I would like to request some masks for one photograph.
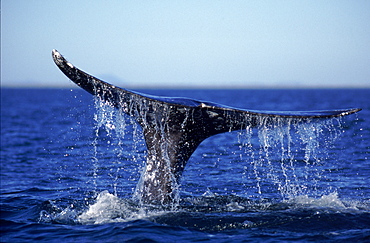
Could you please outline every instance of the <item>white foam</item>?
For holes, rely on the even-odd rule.
[[[120,222],[127,222],[135,220],[148,218],[150,217],[159,216],[169,212],[167,211],[159,210],[147,211],[144,207],[140,207],[137,205],[132,205],[127,201],[129,200],[121,199],[107,191],[103,191],[98,195],[97,200],[94,204],[90,205],[87,211],[81,214],[77,219],[78,222],[82,224],[100,224]]]
[[[338,193],[334,192],[327,195],[324,195],[319,198],[316,198],[310,197],[306,195],[302,196],[298,196],[289,200],[285,201],[288,203],[292,203],[294,208],[299,208],[320,209],[328,210],[332,211],[332,210],[341,212],[348,211],[357,211],[359,210],[356,206],[351,203],[349,203],[345,202],[340,199],[339,200]]]
[[[321,207],[341,208],[345,208],[345,206],[338,197],[338,195],[335,191],[334,193],[330,193],[329,195],[324,195],[320,198],[312,198],[306,195],[302,196],[297,196],[296,198],[292,199],[291,200],[292,203],[310,206]]]
[[[107,191],[103,191],[98,195],[96,203],[92,205],[90,205],[89,209],[78,217],[78,221],[83,224],[99,224],[111,222],[123,221],[122,217],[116,217],[122,214],[125,210],[128,207],[121,202],[120,202],[119,198],[111,194]],[[116,218],[116,220],[112,219]]]
[[[238,211],[243,210],[246,208],[238,204],[240,203],[237,202],[232,202],[226,205],[228,211]]]

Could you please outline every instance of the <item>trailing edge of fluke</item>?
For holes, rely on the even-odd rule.
[[[209,102],[183,98],[164,97],[148,95],[120,88],[103,81],[77,68],[66,60],[58,51],[53,50],[52,55],[54,62],[63,73],[71,80],[86,91],[127,114],[133,117],[142,128],[148,152],[145,171],[142,175],[135,196],[144,203],[157,204],[167,204],[176,201],[178,184],[187,161],[201,142],[205,139],[215,134],[259,126],[262,120],[265,124],[274,122],[274,119],[298,119],[303,120],[307,119],[339,117],[355,113],[361,110],[357,108],[351,109],[316,111],[264,111],[240,109]]]

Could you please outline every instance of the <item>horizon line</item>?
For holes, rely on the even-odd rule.
[[[369,89],[370,85],[363,84],[359,84],[341,85],[291,85],[285,84],[277,85],[279,84],[269,85],[264,85],[127,85],[124,87],[116,86],[125,89],[187,89],[215,89],[213,90],[222,89],[363,89]],[[5,88],[34,89],[40,88],[41,89],[78,89],[79,87],[73,83],[60,85],[31,84],[21,84],[1,84],[0,87],[1,89]]]

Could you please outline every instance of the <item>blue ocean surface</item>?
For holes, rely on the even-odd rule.
[[[246,109],[261,110],[319,110],[353,108],[363,108],[359,113],[340,118],[324,119],[314,119],[303,122],[286,122],[220,134],[206,139],[197,149],[188,162],[181,181],[178,201],[166,207],[140,204],[132,198],[145,164],[146,150],[140,127],[128,117],[117,112],[112,108],[101,104],[85,91],[78,89],[21,89],[1,88],[1,225],[0,242],[61,242],[192,242],[196,241],[229,242],[324,241],[365,242],[370,240],[370,89],[299,89],[191,90],[139,90],[139,92],[157,95],[194,98]]]

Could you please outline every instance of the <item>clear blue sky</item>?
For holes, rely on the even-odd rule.
[[[370,87],[370,0],[282,1],[245,0],[241,1],[161,1],[45,0],[1,0],[1,86],[72,86],[68,80],[56,67],[52,61],[51,52],[54,48],[61,52],[71,63],[93,75],[122,87],[148,86],[153,87],[173,87],[196,86],[218,87],[289,86]]]

